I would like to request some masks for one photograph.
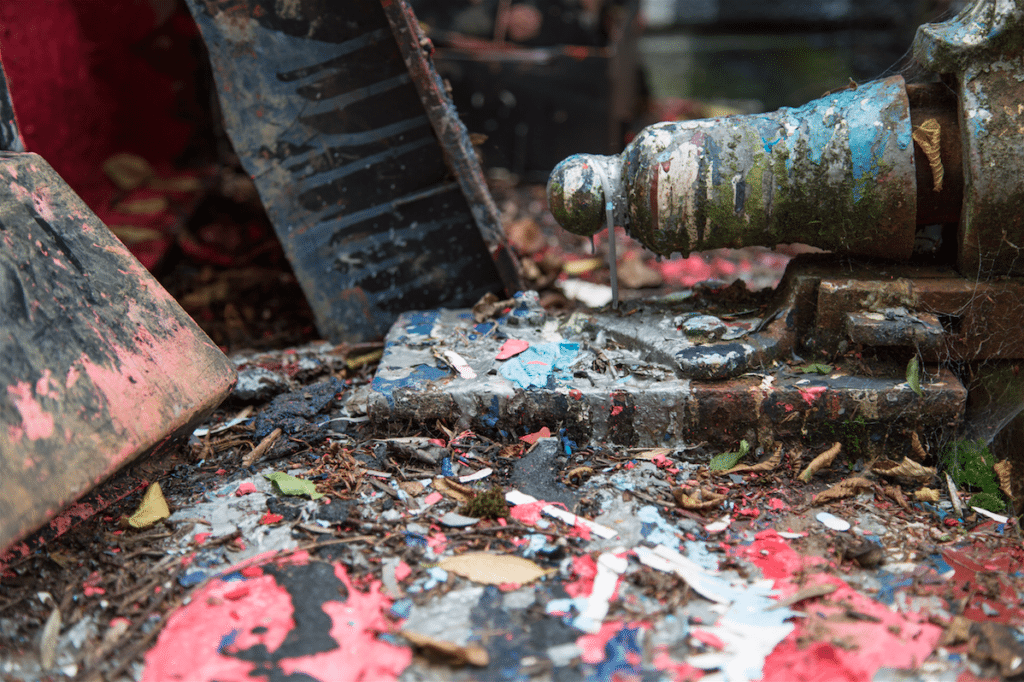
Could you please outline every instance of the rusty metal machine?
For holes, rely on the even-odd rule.
[[[844,88],[797,108],[756,115],[656,124],[646,129],[618,156],[577,155],[564,160],[552,173],[548,187],[551,210],[564,229],[585,236],[616,224],[655,253],[666,255],[716,248],[801,242],[833,252],[825,257],[797,258],[790,265],[768,312],[749,334],[728,340],[706,340],[679,350],[671,360],[677,373],[695,380],[718,379],[713,390],[726,402],[745,406],[720,410],[718,423],[743,423],[743,409],[764,416],[763,401],[748,398],[758,388],[743,376],[794,354],[829,361],[854,351],[881,360],[892,359],[891,388],[864,392],[850,403],[836,397],[862,372],[843,365],[807,384],[823,387],[825,401],[812,401],[820,419],[833,424],[882,421],[886,408],[903,402],[882,438],[897,453],[930,415],[944,414],[949,420],[917,434],[934,445],[954,432],[989,439],[1021,413],[1024,384],[1018,375],[1024,349],[1024,199],[1024,3],[976,0],[949,22],[920,26],[912,50],[917,61],[936,75],[930,83],[908,84],[899,76]],[[916,356],[926,367],[919,394],[904,404],[900,387],[910,391],[902,369]],[[1016,434],[1004,439],[1019,467],[1023,460]],[[769,416],[778,432],[791,417],[781,412]]]
[[[1024,381],[1018,374],[1024,354],[1024,178],[1019,169],[1024,129],[1024,3],[978,0],[951,21],[919,27],[914,56],[935,75],[931,82],[907,85],[900,76],[845,88],[798,108],[765,114],[657,124],[646,129],[618,156],[575,155],[555,167],[548,185],[549,206],[562,227],[584,236],[619,225],[653,252],[664,256],[714,248],[804,242],[831,252],[792,260],[777,290],[759,298],[743,290],[695,288],[689,295],[627,303],[614,310],[589,311],[561,321],[546,315],[527,294],[519,297],[513,311],[495,321],[476,319],[466,310],[406,314],[392,327],[370,399],[370,416],[381,422],[452,420],[483,433],[520,434],[547,425],[570,447],[594,440],[629,447],[654,447],[703,442],[714,448],[732,448],[743,439],[767,449],[777,440],[815,445],[841,441],[849,461],[939,456],[967,438],[1006,448],[1018,499],[1024,471],[1020,442]]]

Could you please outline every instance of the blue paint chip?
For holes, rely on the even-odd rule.
[[[234,629],[229,633],[223,636],[222,636],[217,648],[218,654],[223,654],[225,649],[233,645],[240,630]]]
[[[179,584],[184,587],[192,587],[200,583],[207,578],[207,574],[203,571],[189,571],[179,576],[178,579]]]
[[[454,471],[452,465],[452,461],[450,457],[443,457],[441,464],[441,471],[442,475],[446,477],[450,477],[454,476]]]
[[[874,598],[878,601],[887,605],[893,604],[895,600],[895,594],[901,588],[913,585],[913,579],[895,575],[886,571],[879,571],[877,576],[881,584],[881,586]]]
[[[422,535],[409,531],[404,531],[407,545],[414,547],[426,548],[428,546],[426,538]]]
[[[403,619],[407,619],[411,613],[413,602],[411,598],[403,598],[393,603],[390,610],[391,615],[396,618]]]

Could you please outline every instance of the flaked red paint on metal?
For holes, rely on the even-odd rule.
[[[916,213],[916,188],[908,102],[901,77],[897,76],[829,95],[796,109],[784,108],[768,114],[655,124],[642,132],[613,163],[620,188],[612,200],[624,203],[625,223],[632,236],[655,252],[667,255],[714,248],[799,242],[848,253],[903,259],[911,256]],[[604,161],[599,157],[576,156],[556,168],[549,186],[554,214],[568,230],[586,234],[596,219],[594,205],[600,206],[601,185],[579,167],[598,168]]]
[[[170,296],[39,155],[33,154],[0,153],[0,400],[0,550],[41,525],[129,460],[159,445],[216,406],[229,392],[236,376],[233,365]]]

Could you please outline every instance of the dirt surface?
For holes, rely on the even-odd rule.
[[[161,279],[212,338],[231,355],[242,377],[234,394],[207,422],[218,431],[198,432],[162,456],[142,458],[83,500],[92,510],[58,538],[31,538],[3,559],[0,584],[0,680],[325,679],[482,680],[745,679],[760,671],[765,679],[994,679],[1022,673],[1024,556],[1018,526],[970,510],[958,518],[938,476],[901,481],[878,476],[867,463],[840,456],[813,475],[800,475],[822,450],[785,442],[749,454],[731,471],[713,471],[710,462],[722,453],[704,443],[673,443],[664,448],[630,449],[560,439],[559,425],[492,438],[444,423],[372,426],[365,403],[381,345],[339,346],[317,341],[312,316],[286,264],[245,193],[208,207],[207,244],[219,233],[227,257],[221,267],[184,254],[166,267]],[[583,305],[563,293],[567,277],[606,285],[608,267],[591,257],[590,244],[555,230],[539,187],[519,187],[499,177],[492,186],[530,282],[551,314],[564,315]],[[743,276],[757,286],[775,283],[788,256],[758,248],[659,263],[624,240],[625,298],[667,293],[704,280]],[[575,526],[542,515],[537,504],[506,505],[507,493],[532,488],[563,496],[581,520]],[[146,528],[133,527],[145,489],[158,482],[171,515]],[[298,494],[267,476],[287,474],[310,483]],[[730,609],[750,598],[758,619],[742,622]],[[479,552],[469,569],[445,562]],[[692,564],[664,562],[679,550]],[[933,503],[918,495],[925,488],[936,491]],[[787,599],[783,609],[766,609],[774,599]]]

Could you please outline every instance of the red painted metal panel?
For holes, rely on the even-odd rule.
[[[0,153],[0,549],[28,534],[131,459],[166,442],[217,405],[230,391],[236,375],[232,364],[167,293],[39,155]]]

